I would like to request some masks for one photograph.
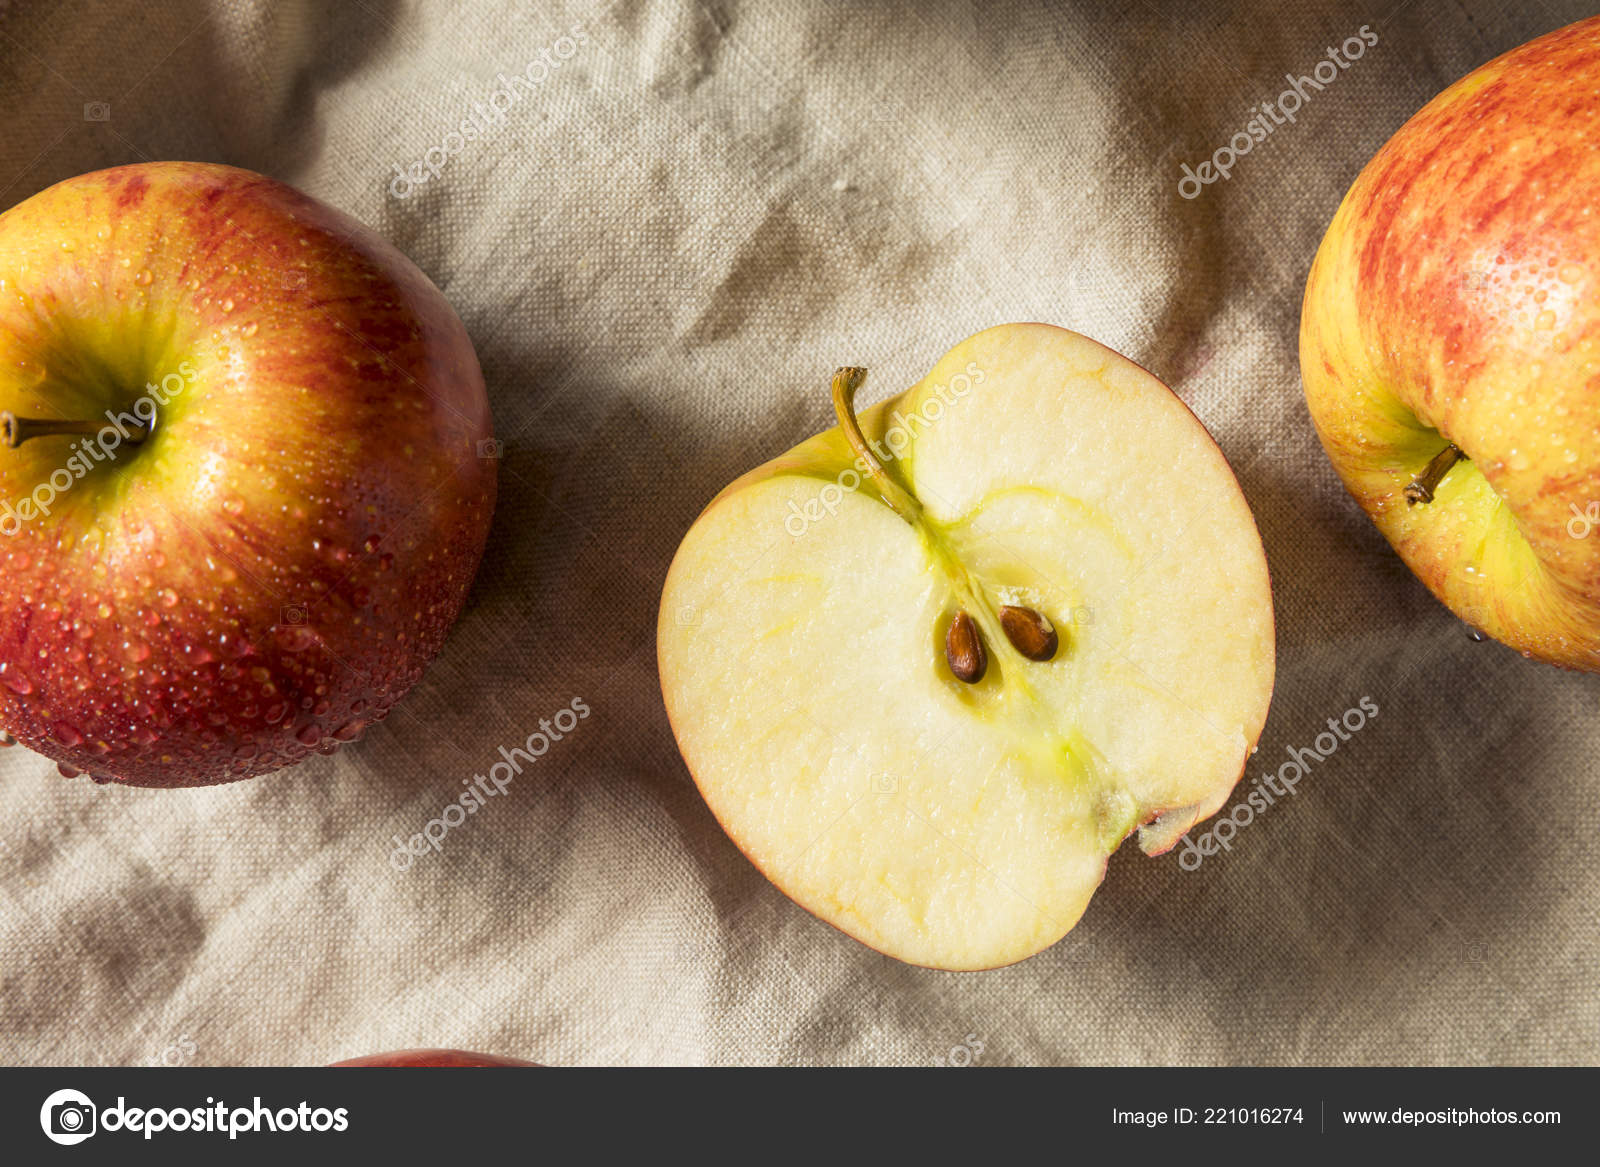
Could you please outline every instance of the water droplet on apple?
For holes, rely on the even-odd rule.
[[[242,500],[235,497],[224,500],[222,504],[222,509],[230,515],[237,516],[243,513],[245,506]]]
[[[24,672],[6,663],[0,663],[0,682],[16,694],[23,696],[27,696],[33,693],[34,689],[32,681]]]
[[[258,322],[252,321],[243,326],[240,334],[247,338],[255,335],[258,329]]]
[[[58,773],[63,777],[68,778],[74,778],[80,775],[81,771],[74,767],[64,762],[59,762],[57,766]]]
[[[295,734],[296,740],[308,747],[317,745],[322,739],[323,735],[321,729],[313,723],[303,727]]]
[[[9,748],[16,744],[17,739],[5,731],[0,731],[0,748]]]
[[[222,312],[229,313],[234,309],[234,301],[230,298],[224,300],[220,306]]]
[[[335,730],[333,735],[338,741],[345,742],[355,741],[361,737],[367,727],[367,722],[357,719],[346,723]]]
[[[168,588],[162,590],[158,595],[158,600],[162,606],[170,609],[174,607],[178,604],[179,598],[173,589]]]
[[[127,658],[137,663],[145,661],[150,657],[151,653],[149,645],[140,641],[129,641],[123,645]]]
[[[52,728],[52,734],[56,741],[69,748],[75,748],[83,743],[83,736],[77,728],[66,722],[58,722]]]
[[[133,277],[133,282],[140,287],[147,287],[152,283],[153,279],[151,272],[147,269],[143,269]],[[125,265],[128,261],[124,260]]]

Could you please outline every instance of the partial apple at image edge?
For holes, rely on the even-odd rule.
[[[0,407],[6,422],[0,458],[0,543],[7,603],[0,615],[0,730],[59,764],[62,774],[146,786],[199,786],[258,776],[358,738],[414,685],[460,612],[484,550],[497,490],[489,406],[472,344],[455,312],[424,272],[358,221],[273,179],[231,167],[170,161],[87,173],[46,189],[0,214]]]
[[[1533,659],[1588,673],[1600,667],[1600,444],[1594,425],[1600,393],[1594,370],[1600,330],[1600,218],[1590,213],[1600,117],[1592,92],[1600,77],[1600,17],[1554,31],[1490,61],[1444,90],[1395,133],[1350,186],[1322,240],[1306,282],[1300,322],[1300,366],[1304,397],[1321,444],[1343,484],[1413,574],[1480,638],[1486,634]]]

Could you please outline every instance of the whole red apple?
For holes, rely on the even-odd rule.
[[[1577,669],[1600,670],[1600,218],[1595,195],[1600,168],[1600,18],[1555,31],[1484,65],[1442,93],[1399,130],[1363,170],[1339,208],[1313,264],[1303,306],[1300,353],[1306,400],[1323,444],[1346,486],[1418,577],[1465,621],[1530,656]]]
[[[483,550],[496,496],[496,446],[480,369],[464,327],[439,291],[405,256],[360,223],[274,180],[206,163],[152,163],[90,173],[47,189],[0,216],[0,727],[73,773],[141,786],[197,786],[257,776],[358,737],[416,682],[459,613]]]
[[[365,1056],[332,1063],[337,1068],[471,1068],[533,1067],[538,1064],[517,1059],[452,1049],[409,1049]]]

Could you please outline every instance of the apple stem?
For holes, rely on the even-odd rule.
[[[1435,490],[1445,475],[1454,464],[1465,457],[1462,451],[1452,442],[1431,459],[1421,473],[1406,486],[1404,492],[1408,505],[1433,502]]]
[[[836,414],[845,437],[866,468],[885,503],[911,525],[918,526],[923,508],[916,498],[893,480],[866,440],[853,407],[854,395],[866,378],[867,369],[858,367],[840,367],[832,376],[832,397]]]
[[[7,411],[0,414],[0,444],[13,449],[32,438],[59,435],[91,435],[106,427],[105,423],[91,420],[67,420],[23,418]],[[141,425],[124,423],[118,428],[127,435],[125,440],[137,444],[148,436],[148,428]]]

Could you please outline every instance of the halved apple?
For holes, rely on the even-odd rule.
[[[832,388],[840,425],[738,479],[713,500],[684,538],[665,583],[658,635],[660,681],[680,750],[712,811],[737,845],[794,901],[862,942],[906,962],[948,969],[995,968],[1050,946],[1080,919],[1115,847],[1138,826],[1145,851],[1159,854],[1226,801],[1263,727],[1275,669],[1272,608],[1264,554],[1251,514],[1225,459],[1195,416],[1154,376],[1096,342],[1054,326],[1020,323],[985,330],[950,351],[919,385],[857,416],[852,401],[864,371],[839,369]]]

